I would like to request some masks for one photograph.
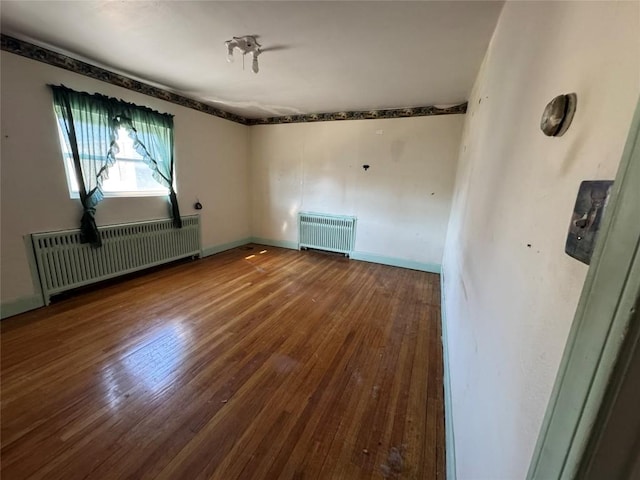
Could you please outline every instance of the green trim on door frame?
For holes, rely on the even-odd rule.
[[[609,203],[605,213],[599,237],[568,338],[551,397],[546,412],[527,476],[528,480],[557,479],[573,479],[580,465],[618,356],[627,334],[640,294],[640,188],[640,102],[638,102]]]
[[[448,336],[446,313],[446,304],[444,284],[445,284],[444,269],[441,275],[441,307],[441,327],[443,351],[444,391],[445,436],[446,476],[446,480],[456,480],[455,440],[453,419],[452,398],[450,372],[450,364]]]

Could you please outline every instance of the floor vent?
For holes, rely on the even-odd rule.
[[[80,243],[80,230],[73,230],[32,234],[31,236],[45,304],[49,304],[51,296],[64,291],[182,258],[200,255],[200,233],[199,216],[182,216],[183,228],[179,229],[174,228],[171,219],[99,227],[103,245],[99,248],[94,248],[87,244]]]
[[[311,213],[299,213],[299,249],[309,248],[333,252],[342,253],[348,255],[353,251],[355,240],[356,218],[348,216],[340,216]]]

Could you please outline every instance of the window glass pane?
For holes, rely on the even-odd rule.
[[[105,194],[115,194],[168,195],[168,189],[159,184],[153,177],[153,172],[133,146],[133,142],[125,129],[119,128],[117,140],[119,149],[115,164],[109,168],[108,173],[109,177],[103,181],[102,187]],[[77,194],[79,189],[76,178],[72,154],[65,136],[59,125],[59,135],[67,172],[68,182],[71,192]],[[82,146],[79,146],[81,162],[91,162],[96,160],[83,153]]]

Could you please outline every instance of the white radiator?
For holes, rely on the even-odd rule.
[[[356,221],[356,217],[330,215],[311,213],[299,213],[299,249],[310,248],[341,253],[348,255],[353,251],[355,241]]]
[[[98,227],[103,245],[99,248],[94,248],[89,244],[80,244],[80,233],[78,229],[54,232],[31,234],[32,242],[45,304],[49,304],[51,296],[64,291],[189,256],[199,256],[201,252],[199,215],[182,217],[183,228],[178,229],[174,227],[171,219]]]

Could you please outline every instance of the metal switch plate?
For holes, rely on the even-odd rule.
[[[586,264],[590,264],[602,218],[609,198],[613,181],[609,180],[602,180],[598,181],[583,181],[580,186],[570,224],[565,249],[567,254]]]

